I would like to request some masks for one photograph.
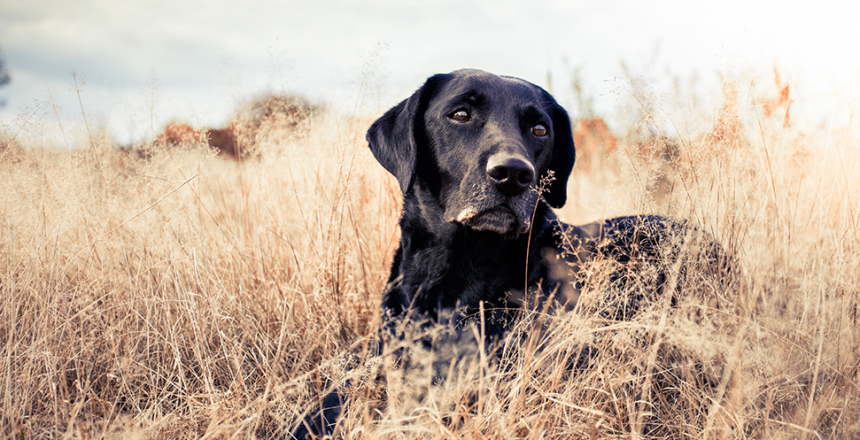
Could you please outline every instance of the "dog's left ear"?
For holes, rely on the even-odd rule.
[[[426,142],[425,138],[424,115],[430,100],[435,94],[436,89],[443,83],[450,79],[451,74],[438,74],[429,78],[413,95],[392,108],[373,123],[366,135],[369,146],[375,157],[382,166],[396,177],[403,193],[407,193],[413,185],[418,161]]]
[[[550,94],[544,91],[544,99],[550,103],[550,110],[554,133],[554,143],[551,161],[548,169],[553,170],[555,179],[549,187],[549,192],[544,194],[544,198],[551,207],[562,208],[566,202],[566,192],[568,180],[575,161],[575,149],[569,116],[565,110],[560,106]]]

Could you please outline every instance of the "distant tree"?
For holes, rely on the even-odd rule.
[[[10,76],[6,68],[5,61],[2,55],[2,52],[0,52],[0,88],[7,85],[10,81]],[[0,107],[5,106],[5,102],[0,98]]]
[[[2,55],[2,51],[0,51],[0,87],[7,85],[10,81],[10,77],[7,71],[4,58]]]

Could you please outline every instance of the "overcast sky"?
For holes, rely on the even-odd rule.
[[[80,93],[88,117],[106,123],[118,142],[139,141],[171,119],[184,119],[199,127],[224,125],[237,102],[259,93],[287,91],[349,111],[359,105],[370,111],[382,111],[409,95],[431,74],[469,67],[517,76],[547,87],[547,71],[553,74],[553,91],[562,103],[573,107],[572,74],[577,69],[598,111],[609,114],[616,110],[623,60],[632,74],[666,85],[668,72],[705,90],[719,90],[719,72],[756,73],[769,82],[774,61],[797,87],[793,91],[804,117],[818,124],[846,114],[846,101],[856,100],[860,83],[860,25],[860,3],[845,1],[814,2],[731,0],[710,3],[689,1],[452,1],[382,0],[362,1],[207,1],[1,0],[0,5],[0,48],[13,82],[0,90],[5,107],[0,110],[0,122],[6,130],[15,129],[24,115],[49,101],[57,104],[61,121],[81,118],[71,72],[85,81]]]

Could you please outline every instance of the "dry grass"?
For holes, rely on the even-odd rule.
[[[405,377],[390,368],[390,359],[367,359],[366,345],[374,336],[378,303],[398,239],[399,188],[372,159],[362,136],[369,120],[317,115],[300,132],[269,130],[260,142],[262,159],[240,163],[218,159],[204,144],[157,150],[146,162],[123,154],[102,137],[84,136],[72,151],[36,148],[18,139],[0,154],[0,320],[0,435],[11,438],[244,438],[281,436],[328,386],[351,376],[353,401],[338,432],[350,438],[860,438],[860,230],[860,154],[854,129],[801,132],[786,123],[788,97],[762,104],[727,85],[726,102],[715,110],[708,128],[672,141],[638,135],[637,127],[622,127],[602,168],[573,174],[563,218],[574,223],[633,212],[655,212],[688,219],[713,234],[738,260],[738,271],[707,274],[708,267],[695,269],[678,308],[656,307],[626,323],[601,320],[597,298],[607,292],[598,277],[588,286],[577,311],[561,315],[531,315],[518,324],[498,367],[481,352],[453,367],[445,384],[426,388],[431,376],[415,368]],[[593,350],[588,364],[572,368],[586,344]],[[372,380],[379,371],[388,372],[388,381]]]

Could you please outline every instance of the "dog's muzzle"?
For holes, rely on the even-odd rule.
[[[500,234],[524,234],[530,230],[535,206],[538,200],[537,193],[533,191],[527,191],[519,196],[510,199],[509,203],[480,209],[473,205],[468,206],[461,211],[453,221],[474,230],[494,232]]]

